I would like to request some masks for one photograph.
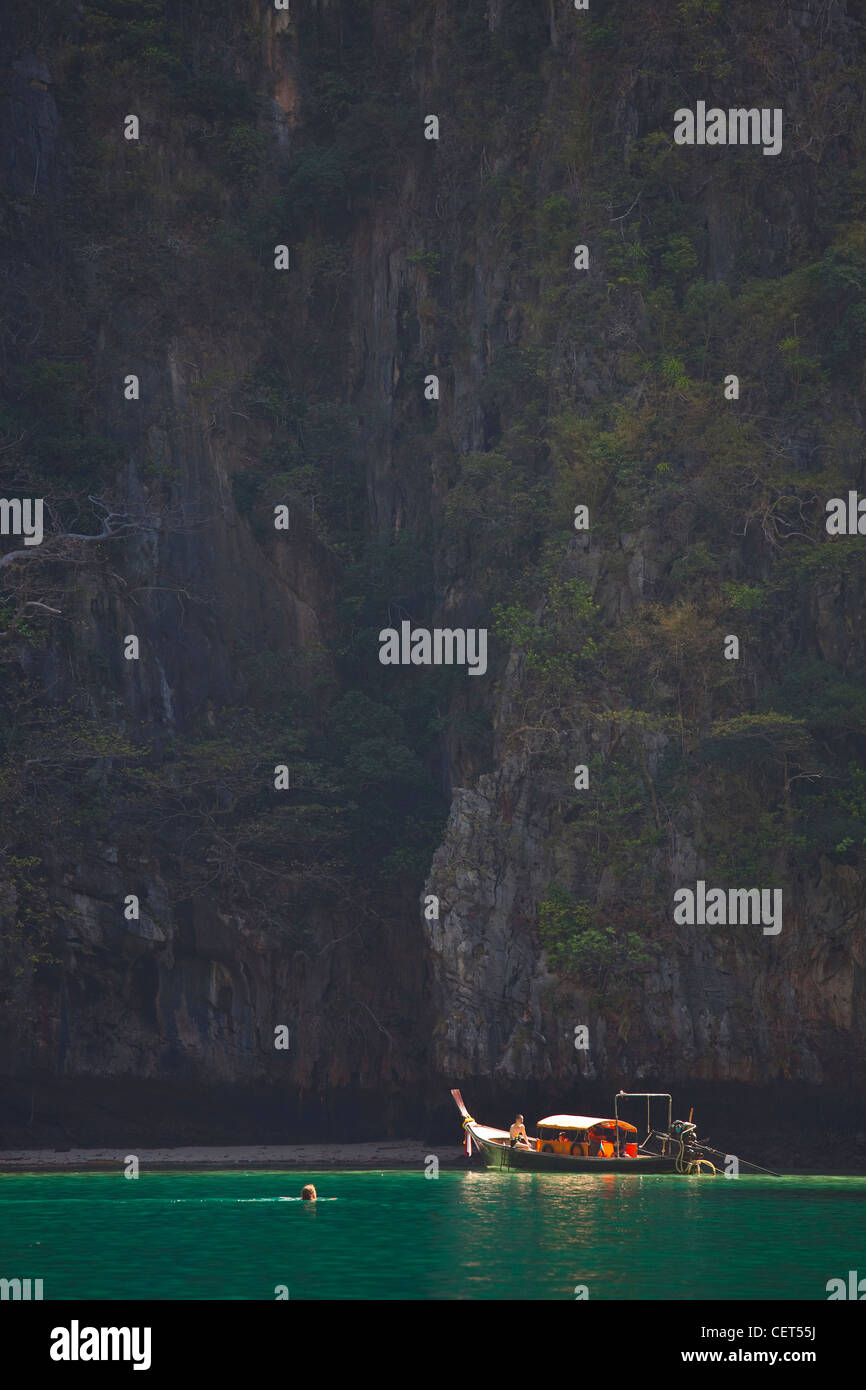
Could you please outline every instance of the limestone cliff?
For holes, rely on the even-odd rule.
[[[2,496],[45,496],[49,523],[39,556],[2,567],[3,1073],[10,1085],[3,1140],[217,1137],[408,1129],[429,1120],[455,1081],[501,1106],[528,1094],[571,1101],[623,1087],[738,1084],[754,1106],[778,1082],[822,1086],[854,1135],[864,1052],[864,670],[862,540],[828,541],[823,502],[861,483],[866,292],[861,4],[609,4],[585,14],[555,0],[224,3],[104,0],[79,6],[10,6],[3,42]],[[403,621],[491,630],[488,674],[381,667],[377,631]],[[697,102],[785,108],[783,151],[676,148],[673,111]],[[675,926],[673,893],[694,882],[784,887],[784,930]],[[724,659],[726,635],[739,635],[741,659]],[[722,395],[728,373],[741,381],[736,404]],[[288,507],[288,531],[274,529],[274,506]]]

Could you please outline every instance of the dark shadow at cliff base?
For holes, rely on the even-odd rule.
[[[185,1085],[130,1078],[58,1078],[26,1080],[17,1078],[0,1080],[0,1148],[163,1146],[226,1144],[288,1144],[308,1142],[367,1141],[422,1133],[430,1121],[420,1097],[380,1091],[374,1094],[341,1089],[302,1095],[269,1087]],[[459,1123],[450,1136],[459,1143]]]
[[[434,1089],[362,1091],[342,1089],[300,1095],[264,1087],[185,1085],[125,1078],[43,1078],[0,1080],[0,1148],[161,1147],[188,1145],[296,1144],[310,1142],[358,1142],[419,1136],[433,1144],[460,1143],[460,1118],[448,1092],[450,1085],[460,1085],[469,1111],[481,1122],[505,1128],[519,1111],[524,1114],[531,1134],[538,1119],[553,1112],[612,1115],[615,1086],[596,1082],[560,1088],[495,1084],[484,1078],[444,1081]],[[770,1088],[687,1082],[674,1088],[674,1118],[687,1119],[692,1106],[701,1139],[723,1151],[780,1170],[866,1170],[866,1101],[862,1093],[786,1083]],[[623,1089],[664,1090],[663,1082],[623,1083]],[[640,1126],[645,1110],[634,1101],[624,1116]],[[665,1112],[659,1102],[658,1123]]]

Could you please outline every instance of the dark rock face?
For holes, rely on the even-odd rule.
[[[23,10],[5,21],[12,59],[3,82],[0,169],[7,194],[4,360],[15,398],[18,365],[82,357],[91,373],[82,408],[118,450],[97,492],[140,521],[97,552],[63,551],[46,572],[63,621],[11,641],[12,667],[59,708],[65,699],[118,739],[149,748],[150,804],[105,789],[127,755],[116,742],[63,769],[83,807],[73,849],[61,828],[28,851],[39,856],[51,928],[37,951],[19,927],[28,893],[10,868],[0,901],[6,1028],[0,1028],[0,1069],[9,1086],[0,1143],[230,1141],[403,1134],[423,1123],[447,1133],[441,1095],[459,1081],[471,1107],[555,1108],[625,1089],[697,1087],[722,1112],[733,1085],[758,1126],[775,1085],[820,1087],[840,1133],[855,1135],[863,1066],[866,921],[859,861],[782,847],[775,866],[788,887],[784,931],[777,943],[750,927],[722,937],[653,918],[657,950],[635,979],[598,985],[554,969],[538,933],[539,906],[552,880],[569,882],[604,910],[637,890],[610,865],[590,874],[574,847],[569,771],[573,763],[613,757],[618,736],[580,707],[533,723],[540,684],[518,649],[501,647],[490,678],[447,692],[436,747],[418,755],[451,807],[433,862],[364,892],[331,868],[331,839],[280,859],[254,827],[227,843],[224,817],[273,782],[274,764],[307,756],[288,736],[352,689],[347,547],[315,523],[334,498],[291,492],[300,469],[280,416],[315,366],[331,384],[308,398],[345,406],[357,438],[358,525],[372,541],[426,537],[434,623],[490,627],[498,574],[484,546],[523,553],[500,513],[531,517],[523,488],[478,506],[473,528],[458,529],[449,510],[466,456],[501,450],[505,468],[536,428],[546,467],[552,438],[537,421],[515,426],[511,414],[526,384],[495,375],[539,343],[556,386],[585,417],[609,400],[641,407],[659,304],[605,240],[632,198],[595,196],[582,121],[602,123],[619,178],[644,138],[669,127],[676,82],[641,67],[634,23],[614,14],[625,35],[619,67],[604,24],[582,35],[557,5],[347,5],[336,0],[299,19],[262,4],[247,25],[229,7],[192,5],[140,58],[120,45],[104,101],[79,52],[97,39],[70,27],[37,39]],[[718,287],[752,276],[780,279],[803,244],[821,248],[819,168],[804,157],[795,185],[771,186],[752,172],[699,174],[678,194],[705,228],[691,273]],[[586,585],[609,629],[641,618],[680,561],[673,522],[621,515],[599,536],[565,535],[565,573]],[[797,639],[763,655],[753,680],[771,686],[795,647],[854,673],[864,670],[861,561],[850,575],[827,575],[801,589]],[[704,810],[694,795],[676,804],[647,857],[667,894],[706,875]],[[802,5],[789,15],[784,61],[801,59],[819,34],[841,104],[860,39],[844,8]],[[414,106],[384,133],[386,103],[352,87],[359,8],[375,65],[399,62]],[[451,64],[473,47],[509,81],[449,108]],[[262,745],[242,773],[221,759],[258,714],[280,715],[282,743]],[[568,243],[593,241],[589,301],[572,302],[555,279]],[[653,789],[680,734],[645,728],[633,753]],[[750,554],[755,527],[731,532],[717,585],[775,563]],[[688,36],[669,33],[662,3],[647,5],[647,45],[676,66]],[[285,238],[302,287],[292,300],[262,281]],[[695,506],[682,526],[693,541],[713,505],[686,476],[671,508]],[[338,168],[324,152],[344,106],[358,135]],[[734,5],[736,59],[760,67],[752,21]],[[353,184],[353,167],[376,141],[391,142],[388,164]],[[795,420],[772,445],[807,460],[816,447]],[[207,785],[181,750],[205,736],[213,741]],[[290,495],[291,545],[276,535],[266,507]],[[572,84],[598,62],[600,88],[583,112]],[[124,375],[141,376],[137,415],[118,403]],[[348,431],[342,416],[322,447],[324,473]],[[56,478],[57,504],[87,497],[87,488]],[[710,691],[694,719],[706,731],[721,714]],[[127,109],[143,121],[138,146],[119,135]],[[441,112],[443,139],[424,145],[426,112]],[[859,167],[855,136],[826,155]],[[785,101],[805,123],[808,98],[794,83]],[[422,402],[425,374],[439,375],[439,404]],[[406,601],[396,577],[380,625]],[[123,640],[136,633],[146,659],[125,661]],[[117,206],[101,223],[87,202],[91,194]],[[262,372],[279,346],[276,399]],[[439,918],[424,918],[418,896],[438,896]],[[590,1026],[590,1050],[573,1047],[578,1024]],[[38,807],[49,793],[31,780],[24,789]],[[237,201],[258,178],[262,201]],[[484,716],[486,742],[465,732]],[[166,92],[190,103],[178,118]]]
[[[59,193],[62,183],[62,170],[58,155],[61,126],[59,115],[52,90],[52,77],[46,65],[31,54],[25,54],[13,63],[8,77],[4,103],[5,108],[0,146],[3,152],[2,174],[5,187],[14,195],[31,194],[52,197]]]

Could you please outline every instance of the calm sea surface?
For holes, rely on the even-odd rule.
[[[0,1277],[43,1278],[45,1299],[274,1299],[276,1286],[286,1285],[290,1299],[575,1299],[575,1285],[587,1285],[590,1299],[826,1299],[826,1281],[854,1269],[866,1276],[866,1177],[711,1178],[669,1176],[558,1175],[446,1171],[429,1180],[422,1171],[273,1173],[232,1171],[199,1173],[144,1173],[136,1180],[105,1174],[0,1175]],[[321,1200],[313,1206],[296,1199],[304,1182],[314,1181]]]

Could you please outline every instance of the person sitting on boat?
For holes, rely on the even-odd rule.
[[[526,1132],[524,1122],[524,1117],[519,1113],[509,1130],[510,1144],[512,1148],[519,1142],[528,1146],[529,1141]]]
[[[591,1157],[605,1157],[604,1137],[600,1130],[593,1129],[588,1132],[589,1146],[589,1152]]]

